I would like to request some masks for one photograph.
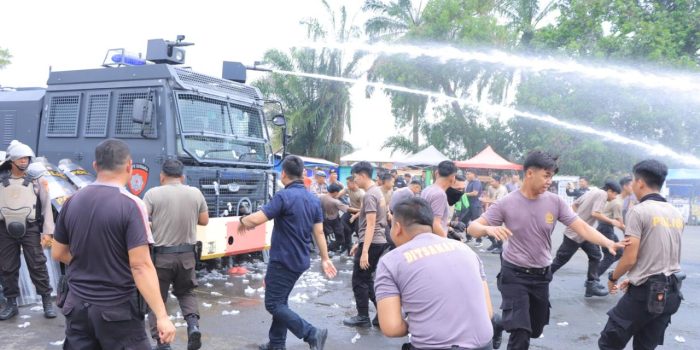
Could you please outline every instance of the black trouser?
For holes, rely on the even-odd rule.
[[[344,238],[345,246],[343,246],[341,252],[345,251],[349,253],[352,246],[352,235],[358,231],[359,220],[356,219],[354,222],[350,223],[350,218],[352,217],[352,213],[346,212],[341,216],[341,220],[343,225]]]
[[[358,315],[365,316],[369,316],[369,301],[376,305],[376,301],[374,289],[374,280],[373,275],[377,267],[379,259],[387,249],[388,245],[387,243],[378,244],[374,243],[370,245],[368,252],[369,268],[364,270],[360,268],[360,260],[364,243],[360,243],[355,254],[354,259],[352,279],[352,287],[355,298]]]
[[[334,251],[344,245],[345,239],[344,230],[342,222],[340,217],[336,217],[335,219],[324,219],[323,226],[324,234],[330,250]]]
[[[602,250],[603,258],[600,263],[598,270],[598,275],[600,276],[604,274],[612,264],[620,259],[623,253],[623,249],[621,248],[616,251],[616,255],[612,255],[607,249],[603,248]],[[602,233],[606,237],[616,242],[620,242],[618,238],[614,231],[614,227],[612,225],[600,223],[597,228],[598,231]]]
[[[530,273],[524,272],[524,268],[515,266],[502,259],[501,270],[497,277],[497,286],[502,296],[502,325],[504,330],[510,333],[507,349],[512,350],[529,349],[530,338],[537,338],[541,336],[545,325],[549,324],[550,313],[549,292],[549,284],[552,279],[552,273],[549,267]]]
[[[5,221],[0,221],[0,269],[5,296],[9,298],[15,298],[19,296],[19,272],[21,264],[20,259],[20,251],[23,252],[25,260],[31,280],[35,286],[37,294],[42,295],[50,295],[52,291],[47,266],[47,260],[41,245],[41,235],[39,226],[34,223],[28,224],[25,235],[21,239],[16,239],[10,236],[6,229]]]
[[[392,228],[391,222],[388,222],[385,231],[385,236],[388,243],[387,250],[392,250],[396,247],[391,236],[391,226]]]
[[[487,345],[477,348],[466,348],[455,346],[453,346],[449,348],[444,348],[444,350],[491,350],[492,348],[492,344],[489,340],[489,342]],[[401,350],[422,350],[422,349],[414,347],[411,343],[405,343],[404,345],[403,343]],[[430,350],[434,350],[436,349],[432,349]]]
[[[587,255],[589,260],[588,262],[587,281],[598,281],[598,269],[602,255],[600,247],[592,243],[585,241],[581,243],[578,243],[568,237],[564,236],[562,243],[558,249],[556,256],[551,266],[552,270],[552,273],[554,273],[569,261],[580,247]]]
[[[143,312],[139,309],[138,301],[135,292],[134,296],[114,306],[100,306],[81,300],[69,292],[66,302],[62,310],[66,320],[65,342],[63,346],[63,350],[82,350],[86,349],[97,350],[127,349],[132,350],[150,350],[151,348],[145,328]]]
[[[195,257],[193,252],[186,252],[184,253],[154,253],[154,263],[158,277],[161,297],[164,303],[167,304],[168,294],[169,289],[172,283],[173,289],[173,294],[177,299],[183,315],[187,320],[188,316],[193,315],[199,318],[198,305],[194,290],[198,285],[197,279],[195,273]],[[158,335],[156,320],[155,315],[151,312],[148,319],[152,338],[157,339]]]
[[[633,349],[638,350],[653,349],[664,343],[664,333],[671,320],[671,316],[678,311],[683,297],[674,276],[666,277],[661,275],[651,276],[648,281],[639,286],[630,285],[628,290],[620,300],[617,305],[608,312],[609,319],[598,342],[599,348],[603,350],[624,349],[629,341],[633,336]],[[668,289],[665,295],[666,303],[661,314],[653,314],[649,312],[647,305],[650,298],[653,300],[658,298],[657,294],[650,292],[651,284],[655,282],[665,284]]]
[[[282,264],[278,262],[271,262],[268,266],[264,281],[266,286],[264,302],[266,310],[273,316],[272,323],[269,330],[270,347],[278,348],[284,348],[286,341],[287,331],[290,331],[298,338],[308,342],[315,336],[316,328],[290,309],[288,303],[289,296],[302,273],[290,270]]]

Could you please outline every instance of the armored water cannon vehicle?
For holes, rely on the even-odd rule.
[[[76,188],[84,186],[93,162],[95,146],[107,138],[118,138],[130,145],[133,161],[133,175],[127,189],[140,197],[150,188],[159,185],[160,166],[166,159],[175,158],[184,162],[187,184],[199,188],[206,198],[211,219],[208,226],[199,228],[199,239],[203,246],[202,259],[206,259],[261,250],[266,246],[266,228],[261,228],[244,236],[237,236],[238,216],[259,210],[273,195],[276,174],[273,170],[273,155],[268,124],[285,126],[284,115],[276,115],[268,121],[263,110],[265,101],[258,88],[246,84],[246,67],[236,62],[224,62],[222,78],[214,77],[181,66],[185,61],[185,46],[193,45],[184,41],[184,36],[178,36],[176,41],[157,39],[149,40],[145,60],[122,49],[109,49],[101,68],[50,72],[46,88],[0,90],[0,148],[4,150],[14,138],[31,146],[36,154],[59,166],[46,176],[66,176]]]

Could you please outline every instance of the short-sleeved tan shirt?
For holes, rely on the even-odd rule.
[[[151,220],[155,246],[162,247],[196,243],[196,227],[198,222],[199,214],[207,211],[208,209],[204,196],[197,188],[178,183],[155,187],[149,190],[144,197],[144,202]]]

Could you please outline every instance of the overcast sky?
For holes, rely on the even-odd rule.
[[[100,67],[109,48],[124,48],[128,51],[145,54],[147,39],[159,38],[174,40],[177,34],[186,34],[186,41],[195,42],[195,46],[187,48],[187,65],[200,72],[220,77],[222,60],[240,61],[248,65],[261,58],[266,50],[272,48],[288,48],[290,44],[304,42],[305,32],[299,21],[307,17],[326,18],[320,0],[294,0],[214,1],[148,0],[123,2],[98,0],[36,1],[6,1],[0,12],[0,47],[11,50],[12,64],[0,71],[0,86],[9,87],[45,86],[50,66],[54,71]],[[386,138],[395,132],[388,99],[376,92],[371,99],[365,99],[363,87],[357,86],[352,89],[352,116],[353,132],[345,137],[358,149],[377,149]],[[359,13],[360,0],[347,1],[350,15]],[[344,1],[328,0],[332,4],[338,5]],[[248,76],[254,79],[260,73],[253,73]],[[357,18],[356,24],[362,26],[361,18]]]

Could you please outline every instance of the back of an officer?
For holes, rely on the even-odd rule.
[[[644,160],[633,167],[634,180],[632,185],[635,195],[640,199],[639,204],[631,208],[626,218],[626,229],[625,234],[629,242],[615,270],[609,273],[609,288],[613,294],[619,289],[626,292],[616,306],[608,312],[609,319],[599,339],[600,349],[623,349],[633,336],[633,349],[652,349],[663,344],[664,334],[673,314],[679,309],[682,298],[680,283],[683,278],[680,274],[681,237],[684,226],[683,218],[676,208],[667,202],[659,193],[668,172],[664,164],[655,160]],[[626,273],[628,278],[618,286],[617,281]]]
[[[161,296],[166,303],[169,289],[173,285],[173,294],[178,300],[183,315],[188,327],[188,350],[195,350],[201,348],[201,333],[199,329],[199,314],[198,305],[194,290],[198,285],[195,273],[196,257],[195,259],[196,225],[207,225],[209,219],[206,201],[199,189],[184,184],[184,166],[179,160],[169,159],[163,163],[160,178],[161,186],[150,189],[144,196],[144,202],[151,220],[154,240],[153,258],[159,280]],[[170,346],[159,341],[156,325],[156,319],[149,317],[151,335],[156,341],[158,345],[157,349],[168,350]]]
[[[433,214],[430,204],[421,198],[413,197],[398,203],[394,210],[394,223],[391,234],[397,247],[379,260],[375,283],[379,320],[382,332],[388,337],[402,337],[411,332],[410,344],[404,345],[403,349],[490,349],[493,330],[491,320],[492,308],[482,264],[476,253],[460,242],[432,234]]]
[[[159,292],[157,276],[150,257],[149,244],[152,239],[143,202],[123,189],[131,177],[132,163],[128,146],[123,141],[108,139],[97,145],[93,166],[97,172],[97,179],[95,183],[80,190],[64,204],[57,221],[52,256],[67,265],[68,292],[62,311],[66,318],[66,334],[64,349],[150,349],[144,322],[145,308],[137,290],[158,318],[159,338],[168,343],[174,338],[175,329],[168,316]]]

